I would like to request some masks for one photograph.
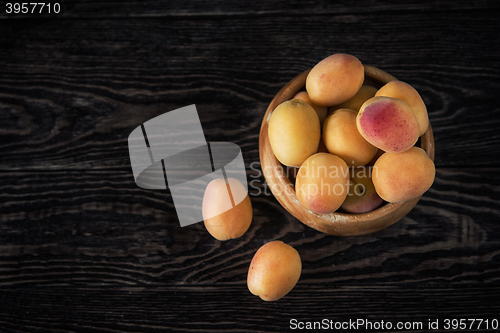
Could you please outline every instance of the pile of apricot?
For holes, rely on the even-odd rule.
[[[295,180],[295,189],[299,202],[307,209],[318,214],[327,214],[340,210],[346,213],[361,214],[376,209],[385,202],[394,203],[406,201],[418,197],[428,190],[434,181],[435,173],[434,164],[425,151],[415,145],[428,128],[429,122],[426,107],[418,92],[410,85],[401,81],[392,81],[379,88],[365,84],[364,67],[356,57],[346,54],[335,54],[326,58],[313,67],[307,76],[305,90],[296,94],[293,99],[283,102],[274,109],[269,119],[268,134],[270,145],[277,159],[285,166],[298,168]],[[299,279],[302,267],[300,256],[294,248],[280,241],[273,241],[263,245],[255,254],[248,270],[247,283],[250,292],[267,301],[277,300],[291,291]],[[206,228],[213,237],[222,241],[242,236],[250,226],[252,218],[252,206],[244,187],[235,179],[213,181],[207,186],[203,201],[203,213]],[[229,190],[246,198],[232,208],[217,216],[214,212],[221,211],[222,199]]]
[[[311,69],[306,80],[305,91],[301,91],[292,99],[279,104],[271,115],[268,125],[268,136],[271,147],[277,159],[286,166],[299,168],[295,181],[295,190],[299,201],[306,209],[319,214],[327,214],[340,210],[346,213],[364,213],[374,210],[385,202],[394,203],[406,201],[420,196],[430,188],[435,178],[435,165],[423,149],[415,146],[420,136],[426,132],[429,122],[426,106],[418,92],[410,85],[401,81],[392,81],[379,88],[364,84],[364,66],[356,57],[346,54],[334,54],[324,59]]]

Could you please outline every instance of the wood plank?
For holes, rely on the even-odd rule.
[[[335,325],[344,325],[344,330],[368,331],[375,330],[372,325],[386,325],[377,332],[430,331],[430,321],[437,322],[438,328],[431,331],[442,332],[450,331],[451,327],[446,328],[446,319],[466,319],[468,331],[496,331],[499,326],[498,310],[500,295],[500,287],[496,285],[457,286],[443,285],[390,285],[384,286],[299,284],[284,298],[275,302],[265,302],[250,293],[245,286],[222,285],[205,286],[170,286],[138,288],[76,287],[69,288],[60,286],[14,289],[0,288],[0,331],[5,332],[81,332],[145,332],[190,331],[217,332],[229,330],[233,332],[283,332],[293,330],[295,320],[303,322],[326,321],[330,330],[335,330]],[[406,330],[397,329],[398,323],[409,325]],[[341,324],[359,320],[359,326]],[[483,323],[478,327],[479,321],[473,322],[468,319],[484,319]]]
[[[146,332],[185,331],[281,332],[293,330],[289,320],[316,322],[326,319],[339,323],[360,319],[389,322],[423,323],[410,331],[425,331],[431,321],[439,319],[438,332],[449,332],[443,319],[488,319],[491,326],[474,327],[476,331],[498,331],[500,301],[500,211],[499,108],[496,96],[500,86],[499,1],[371,1],[318,3],[295,1],[213,2],[60,0],[64,8],[62,15],[9,16],[0,11],[0,257],[0,332]],[[350,53],[416,86],[427,103],[435,132],[437,175],[435,183],[408,217],[387,229],[368,236],[343,238],[325,235],[306,227],[289,215],[266,190],[258,165],[258,132],[267,104],[283,84],[334,51]],[[255,214],[251,229],[243,238],[221,243],[210,237],[201,224],[180,228],[169,191],[142,190],[133,183],[126,138],[135,127],[154,116],[192,103],[197,105],[207,141],[235,141],[243,150]],[[297,247],[305,265],[301,279],[291,293],[278,302],[264,302],[249,293],[245,281],[249,262],[259,246],[277,238]],[[399,329],[376,329],[390,333]]]
[[[40,13],[40,6],[35,11],[38,17],[51,18],[88,18],[93,19],[97,18],[124,17],[128,18],[145,17],[166,17],[170,18],[183,17],[193,18],[206,17],[216,17],[220,18],[240,16],[249,17],[255,17],[285,15],[302,16],[325,15],[346,15],[372,13],[389,13],[398,14],[406,12],[427,12],[448,11],[446,12],[499,9],[498,2],[485,0],[471,2],[463,0],[451,1],[428,1],[424,3],[420,1],[413,0],[402,3],[398,1],[387,1],[381,2],[370,0],[357,1],[355,5],[348,1],[339,1],[324,3],[304,2],[293,0],[284,4],[278,1],[268,1],[238,2],[225,0],[212,3],[201,1],[191,1],[183,2],[158,0],[141,2],[135,1],[128,1],[64,0],[52,0],[47,2],[61,4],[61,11],[58,15],[54,15],[54,10],[49,14],[47,8]],[[0,18],[26,18],[33,17],[31,6],[29,6],[29,14],[9,14],[5,12],[0,13]]]
[[[265,187],[258,173],[249,174],[249,189],[254,211],[253,223],[248,232],[239,239],[223,242],[213,239],[200,223],[180,228],[168,191],[143,190],[136,186],[129,171],[86,171],[0,172],[0,286],[93,284],[106,285],[127,285],[244,283],[251,259],[258,248],[268,241],[279,239],[294,246],[299,252],[303,261],[302,283],[459,283],[500,282],[500,230],[497,225],[500,218],[500,169],[484,169],[439,169],[435,183],[409,215],[395,225],[374,234],[358,237],[336,237],[320,233],[303,225],[284,210]]]
[[[490,52],[492,45],[500,45],[498,15],[485,16],[472,12],[453,14],[436,12],[408,14],[400,17],[387,14],[332,17],[323,16],[298,20],[294,17],[276,17],[259,19],[195,20],[179,20],[174,23],[159,19],[117,20],[36,21],[36,26],[19,29],[4,21],[0,22],[0,67],[0,134],[0,170],[100,169],[129,167],[127,136],[139,124],[162,113],[193,103],[197,105],[207,141],[230,141],[241,145],[245,157],[251,162],[258,161],[258,135],[264,111],[275,93],[290,79],[331,53],[346,52],[358,56],[362,61],[376,66],[415,86],[427,104],[436,139],[436,165],[441,166],[499,166],[500,137],[495,129],[499,126],[500,116],[496,95],[500,73],[498,52]],[[371,28],[364,34],[351,34],[369,20]],[[417,29],[425,31],[429,38],[425,40],[411,32]]]

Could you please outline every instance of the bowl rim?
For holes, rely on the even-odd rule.
[[[275,157],[269,142],[267,132],[269,118],[276,107],[283,102],[290,99],[305,86],[307,76],[311,69],[308,69],[296,76],[280,89],[269,105],[263,118],[259,138],[259,154],[262,171],[268,186],[275,197],[288,212],[303,223],[317,230],[328,234],[344,236],[368,234],[385,228],[395,223],[405,216],[420,200],[421,196],[399,203],[385,203],[380,207],[369,212],[358,214],[352,214],[337,211],[329,214],[318,214],[306,209],[299,203],[295,191],[294,186],[284,172],[285,167]],[[363,65],[365,73],[365,82],[373,81],[381,86],[388,82],[397,80],[395,77],[371,65]],[[434,161],[434,138],[430,121],[427,130],[420,138],[420,147],[424,149],[429,157]],[[278,189],[287,191],[294,190],[286,193],[287,198],[277,193]]]

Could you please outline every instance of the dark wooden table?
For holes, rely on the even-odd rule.
[[[273,1],[106,1],[62,1],[60,14],[7,14],[3,3],[0,16],[0,332],[148,332],[179,331],[286,332],[310,322],[329,323],[332,332],[339,325],[359,320],[370,321],[382,331],[401,331],[396,323],[423,323],[407,331],[423,331],[438,320],[438,332],[465,323],[468,330],[500,327],[500,1],[347,1],[329,2]],[[258,140],[261,121],[269,102],[284,84],[325,57],[336,52],[349,53],[415,86],[426,102],[435,137],[437,174],[434,185],[404,219],[383,231],[360,237],[332,237],[308,228],[285,211],[265,187],[259,165]],[[220,243],[207,233],[202,223],[181,228],[169,190],[144,190],[134,183],[126,140],[132,130],[150,118],[190,104],[196,104],[207,141],[230,141],[242,147],[255,217],[249,230],[242,238]],[[247,290],[246,273],[255,250],[270,240],[281,240],[297,248],[303,260],[303,272],[298,284],[285,298],[275,302],[264,302]]]

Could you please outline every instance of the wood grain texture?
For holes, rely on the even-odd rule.
[[[38,21],[38,26],[18,30],[9,22],[0,22],[1,65],[0,82],[1,93],[0,166],[1,170],[52,169],[103,169],[129,167],[126,137],[139,123],[165,112],[193,103],[197,105],[207,141],[226,140],[242,146],[245,160],[258,161],[258,134],[261,120],[271,99],[287,81],[333,52],[346,52],[358,56],[363,62],[378,67],[415,86],[426,102],[435,133],[437,166],[498,166],[500,138],[495,128],[499,126],[500,117],[496,99],[500,69],[497,53],[488,51],[500,42],[498,31],[500,24],[495,13],[487,15],[471,12],[452,15],[438,12],[408,14],[400,17],[388,14],[334,17],[322,16],[298,20],[292,17],[180,20],[172,22],[159,19],[137,20],[90,20]],[[371,28],[362,34],[356,32],[369,22]],[[299,39],[300,47],[291,47]],[[413,34],[416,29],[423,33]]]
[[[228,0],[209,2],[197,0],[184,2],[170,1],[136,1],[118,0],[108,1],[86,0],[52,0],[46,2],[57,2],[61,4],[61,15],[55,17],[66,19],[71,18],[126,18],[148,17],[189,18],[209,17],[220,18],[240,16],[247,17],[275,16],[286,15],[290,16],[349,15],[364,13],[387,13],[400,14],[408,12],[439,11],[445,11],[449,12],[498,9],[500,5],[495,1],[482,0],[473,2],[463,0],[458,1],[429,1],[423,2],[414,0],[402,2],[394,0],[381,2],[367,0],[357,1],[356,6],[349,1],[341,1],[317,3],[313,2],[293,1],[282,2],[278,1],[264,1],[240,2]],[[28,18],[30,15],[8,15],[2,12],[0,18]],[[45,12],[44,17],[54,17],[49,15]]]
[[[0,173],[0,191],[2,198],[0,209],[0,286],[89,284],[96,285],[210,284],[215,283],[244,284],[251,259],[258,248],[268,241],[279,239],[295,247],[303,259],[302,283],[345,282],[368,283],[445,283],[500,282],[500,230],[497,225],[500,218],[500,169],[495,168],[470,171],[458,171],[454,169],[438,169],[436,181],[411,212],[401,221],[386,229],[369,235],[356,237],[337,237],[318,232],[304,225],[290,215],[272,196],[261,175],[251,174],[249,190],[254,210],[254,220],[248,232],[241,238],[222,243],[212,238],[201,223],[180,228],[168,191],[154,191],[137,188],[128,172],[77,171],[9,172]]]
[[[179,286],[135,288],[78,287],[74,288],[54,287],[15,289],[0,289],[0,302],[5,310],[0,315],[0,329],[4,332],[151,332],[190,331],[213,332],[229,331],[234,332],[294,332],[289,323],[292,318],[301,321],[326,321],[340,322],[361,320],[390,323],[394,325],[392,330],[384,329],[376,330],[382,332],[420,332],[429,330],[429,320],[440,320],[439,329],[432,332],[446,332],[444,319],[469,319],[480,318],[491,321],[498,320],[498,313],[492,313],[490,306],[499,305],[500,287],[491,285],[444,287],[440,285],[369,286],[300,284],[289,293],[287,297],[275,302],[264,302],[250,293],[245,286],[225,286],[223,290],[218,286]],[[421,323],[421,329],[396,330],[397,322]],[[356,331],[372,331],[361,326]],[[471,331],[486,331],[484,323],[481,330],[466,330]]]
[[[289,320],[346,320],[360,318],[391,321],[425,321],[435,318],[498,318],[500,293],[500,150],[498,92],[500,88],[499,1],[341,1],[330,2],[224,1],[123,1],[65,0],[62,16],[0,16],[0,332],[188,332],[289,332]],[[334,52],[352,53],[366,64],[373,65],[416,87],[427,105],[435,137],[437,176],[434,184],[405,219],[375,234],[356,237],[329,236],[304,226],[285,211],[266,187],[259,165],[258,137],[261,121],[273,96],[292,78]],[[227,141],[237,143],[243,152],[254,213],[253,225],[242,238],[222,243],[212,238],[200,223],[181,229],[169,191],[143,190],[134,183],[126,140],[132,130],[148,119],[189,104],[196,104],[207,141]],[[249,293],[244,281],[251,258],[261,245],[277,238],[297,248],[303,260],[303,275],[291,293],[277,302],[267,303]]]

